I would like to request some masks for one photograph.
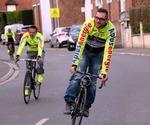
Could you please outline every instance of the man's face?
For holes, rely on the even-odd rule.
[[[108,21],[108,19],[106,19],[106,14],[103,12],[97,12],[95,16],[94,15],[95,25],[97,28],[103,28],[106,24]]]
[[[34,38],[37,32],[36,29],[32,28],[29,28],[29,34],[32,39]]]

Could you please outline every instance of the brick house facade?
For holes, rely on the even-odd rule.
[[[31,0],[32,10],[33,8],[34,20],[34,25],[36,25],[42,34],[42,26],[41,13],[40,0]]]
[[[16,5],[16,10],[21,10],[28,9],[32,9],[31,0],[1,0],[0,5],[0,11],[7,11],[7,7],[6,3],[7,3],[11,5],[12,3]]]
[[[124,11],[129,11],[129,9],[134,7],[143,6],[146,4],[150,3],[149,0],[110,0],[78,0],[74,1],[58,0],[49,0],[50,4],[50,8],[56,8],[58,7],[60,11],[60,18],[58,19],[51,18],[52,21],[51,22],[52,31],[57,27],[70,26],[78,24],[82,24],[86,19],[85,15],[85,5],[87,1],[89,1],[92,7],[91,8],[91,17],[93,17],[99,7],[98,8],[97,2],[101,1],[102,3],[101,7],[105,8],[108,10],[109,14],[109,19],[115,26],[117,31],[117,35],[116,44],[121,45],[122,43],[121,29],[121,25],[120,21],[121,15]],[[32,5],[36,3],[37,5],[39,2],[39,9],[36,9],[36,12],[34,12],[40,16],[40,0],[32,0]],[[40,19],[39,17],[34,17],[37,18],[35,22],[35,25],[40,26],[40,23],[37,23],[36,21]],[[108,2],[111,1],[110,3]],[[90,13],[90,8],[89,11]],[[123,7],[122,5],[123,3]],[[56,3],[57,2],[59,3]]]
[[[85,19],[84,18],[84,13],[81,12],[81,7],[85,6],[84,5],[84,1],[83,0],[69,1],[63,0],[59,0],[58,3],[58,4],[60,11],[60,16],[59,23],[60,21],[60,26],[71,26],[77,24],[81,24],[83,23]],[[55,0],[53,4],[51,4],[52,9],[53,8],[56,8],[57,7],[56,2]]]
[[[113,0],[113,2],[111,3],[107,3],[107,0],[103,0],[103,4],[102,7],[107,9],[109,13],[109,20],[115,25],[117,33],[116,44],[121,44],[121,29],[119,19],[120,21],[120,15],[121,11],[120,6],[120,1],[118,0]]]

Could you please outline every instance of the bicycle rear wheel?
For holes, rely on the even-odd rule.
[[[10,55],[10,60],[14,60],[14,59],[13,55]]]
[[[13,53],[13,45],[11,43],[9,46],[10,53],[9,51],[10,56],[10,60],[14,60]]]
[[[34,67],[33,71],[34,83],[33,82],[34,86],[34,90],[33,88],[34,96],[35,97],[33,98],[38,99],[40,94],[40,90],[41,84],[38,83],[38,77],[36,69]]]
[[[72,117],[72,125],[81,125],[82,120],[84,112],[86,102],[87,92],[86,88],[83,89],[85,90],[80,91],[76,99],[75,103],[76,105],[75,106],[74,113]]]
[[[28,104],[30,100],[31,90],[32,92],[31,87],[31,73],[27,71],[25,76],[24,83],[23,93],[24,97],[24,101],[27,105]],[[28,91],[28,93],[25,93],[25,91]]]

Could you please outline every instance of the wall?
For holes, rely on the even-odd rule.
[[[15,9],[18,10],[31,9],[32,9],[31,0],[15,0],[18,4],[17,8]]]
[[[41,12],[40,1],[41,0],[32,0],[31,2],[34,16],[34,25],[37,26],[41,33],[43,33],[42,26]]]
[[[132,35],[131,32],[131,26],[129,26],[129,27],[125,29],[125,46],[123,47],[128,48],[150,48],[150,42],[149,41],[150,37],[150,33],[143,33],[142,30],[142,26],[141,29],[140,33],[141,31],[141,33],[136,35]]]
[[[85,20],[84,16],[85,17],[83,12],[81,12],[81,7],[85,6],[84,5],[84,4],[83,0],[72,0],[68,1],[64,0],[58,0],[58,4],[60,11],[60,17],[59,19],[60,27],[65,26],[70,26],[78,24],[82,24]],[[56,8],[56,5],[55,6]]]
[[[0,11],[6,11],[7,9],[7,7],[5,5],[6,0],[1,0],[0,3]]]
[[[116,40],[116,45],[119,46],[117,45],[121,46],[122,42],[121,41],[121,25],[119,21],[120,19],[120,15],[121,11],[120,6],[120,0],[112,0],[112,3],[107,3],[107,0],[103,0],[103,4],[102,7],[108,10],[109,14],[109,18],[112,23],[113,23],[116,28],[117,33]]]

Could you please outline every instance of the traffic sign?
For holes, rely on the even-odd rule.
[[[51,8],[50,12],[51,10],[51,18],[59,18],[60,16],[59,12],[59,8]]]

